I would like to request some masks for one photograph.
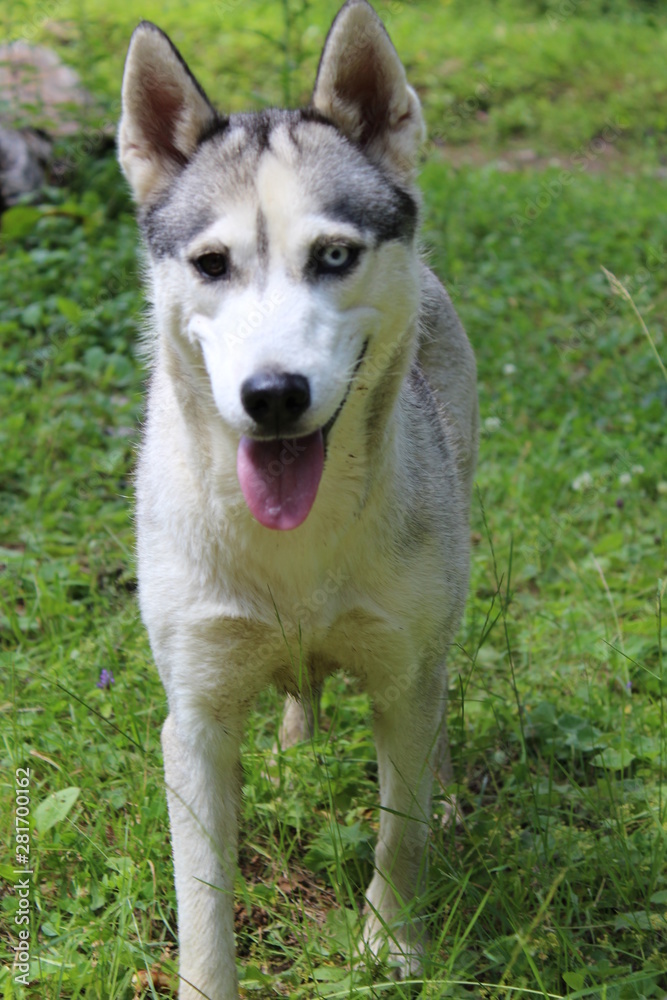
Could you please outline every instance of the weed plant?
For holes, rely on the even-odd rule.
[[[269,690],[259,700],[244,746],[244,795],[236,913],[240,977],[245,997],[593,998],[620,1000],[667,997],[667,735],[665,723],[665,518],[667,512],[665,334],[667,193],[656,159],[663,142],[665,21],[659,8],[648,3],[602,5],[547,23],[558,5],[387,4],[389,26],[423,96],[432,130],[448,108],[460,108],[491,65],[498,81],[456,132],[472,163],[453,168],[438,142],[425,148],[423,253],[447,285],[474,345],[479,366],[482,439],[474,505],[471,591],[464,623],[450,658],[450,726],[455,779],[436,794],[425,896],[432,948],[423,980],[396,984],[389,969],[355,965],[363,891],[370,877],[377,824],[377,779],[368,700],[342,675],[325,689],[323,725],[310,743],[275,753],[280,696]],[[100,132],[62,145],[63,181],[3,215],[0,254],[1,639],[3,878],[0,920],[9,948],[17,941],[15,769],[30,768],[30,986],[22,986],[5,957],[0,983],[5,998],[118,1000],[169,995],[176,968],[174,897],[159,738],[166,705],[136,608],[132,521],[132,470],[141,426],[145,372],[138,348],[144,323],[132,205]],[[209,90],[235,108],[287,96],[301,100],[332,4],[191,3],[187,10],[149,0],[145,8],[203,68]],[[62,1],[51,14],[88,84],[113,108],[133,12],[105,2],[94,7]],[[617,159],[579,165],[569,159],[582,144],[587,148],[618,104],[625,116]],[[517,138],[552,152],[559,162],[512,171],[505,161]],[[37,25],[36,39],[52,38],[38,4],[26,3],[0,15],[14,38],[22,25]],[[650,337],[625,297],[614,293],[602,267],[622,281]],[[452,794],[460,805],[458,822],[441,822]]]

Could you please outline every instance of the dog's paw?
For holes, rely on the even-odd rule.
[[[401,980],[420,978],[422,974],[425,949],[425,938],[416,925],[404,926],[393,930],[379,920],[377,916],[372,915],[367,918],[359,945],[360,956],[358,965],[380,965],[388,967],[392,970],[396,979]]]
[[[301,702],[293,697],[287,696],[285,703],[278,739],[280,746],[284,749],[291,748],[308,737],[309,733],[308,717]]]
[[[443,796],[441,814],[439,818],[437,814],[433,815],[436,823],[439,821],[442,829],[446,830],[452,826],[457,829],[463,828],[464,822],[464,815],[455,793],[447,796]]]

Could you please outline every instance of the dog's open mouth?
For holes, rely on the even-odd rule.
[[[299,526],[306,519],[314,503],[324,467],[324,436],[321,428],[309,435],[293,439],[256,440],[245,436],[240,439],[237,455],[237,475],[247,505],[254,518],[265,527],[276,530],[290,530]]]
[[[237,453],[237,474],[240,486],[251,514],[262,526],[275,530],[291,530],[302,524],[312,509],[323,473],[328,437],[347,400],[351,386],[367,351],[369,341],[365,340],[357,360],[343,398],[333,415],[323,427],[308,435],[289,439],[259,440],[245,436],[241,438]]]

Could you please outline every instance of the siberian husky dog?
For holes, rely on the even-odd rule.
[[[334,21],[324,47],[309,107],[223,116],[214,109],[170,40],[153,24],[142,22],[132,36],[124,73],[118,155],[136,200],[145,246],[153,324],[152,367],[146,423],[136,479],[140,606],[170,708],[162,736],[178,903],[181,1000],[237,998],[233,914],[240,784],[240,746],[246,717],[258,692],[272,682],[288,694],[280,736],[285,746],[311,733],[320,685],[338,667],[359,679],[373,701],[381,802],[379,833],[361,948],[372,956],[389,955],[405,974],[418,971],[425,938],[415,911],[422,884],[434,777],[448,778],[445,656],[461,618],[468,583],[470,494],[477,449],[476,370],[471,348],[444,288],[421,262],[416,242],[419,212],[415,172],[424,127],[419,101],[381,21],[366,0],[348,0]]]

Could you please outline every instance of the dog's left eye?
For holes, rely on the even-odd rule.
[[[218,279],[226,276],[229,268],[229,262],[226,254],[218,252],[208,252],[194,259],[193,263],[198,272],[203,276],[212,279]]]
[[[319,275],[334,274],[341,274],[349,270],[356,262],[359,256],[361,248],[341,243],[332,243],[318,246],[315,250],[312,261],[315,273]]]

